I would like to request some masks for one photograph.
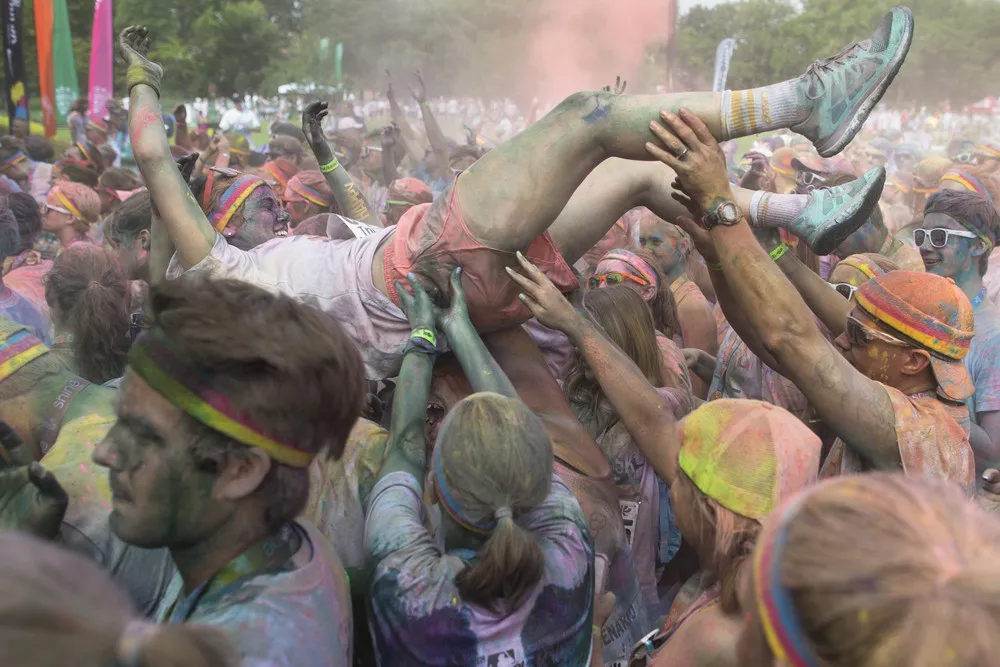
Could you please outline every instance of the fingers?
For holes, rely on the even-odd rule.
[[[692,130],[681,117],[667,110],[662,110],[660,114],[661,119],[666,123],[673,132],[675,136],[681,140],[685,146],[692,150],[696,149],[700,146],[701,142]]]
[[[645,146],[646,150],[654,159],[658,160],[672,169],[677,171],[680,161],[671,153],[659,146],[651,142],[646,142]]]
[[[521,275],[509,267],[506,267],[506,271],[511,279],[520,287],[525,291],[533,294],[537,288],[537,284],[524,276]]]
[[[455,299],[460,299],[464,301],[466,299],[462,285],[461,277],[462,275],[462,267],[458,266],[452,273],[450,277],[450,283],[452,291],[452,295],[453,303]]]
[[[58,481],[53,473],[45,468],[37,462],[32,462],[29,467],[28,472],[29,479],[36,488],[46,497],[60,504],[68,504],[68,495]]]
[[[397,280],[394,283],[401,309],[408,315],[412,310],[414,299],[411,293],[406,288],[404,284]]]
[[[711,147],[717,145],[717,141],[708,128],[702,119],[686,108],[681,108],[679,111],[680,116],[687,124],[702,143],[707,146]]]
[[[519,251],[517,251],[516,256],[521,267],[536,283],[541,284],[549,282],[547,277]]]

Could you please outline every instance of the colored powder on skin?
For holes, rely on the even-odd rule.
[[[146,129],[155,124],[162,124],[162,120],[160,114],[150,107],[146,105],[141,105],[136,111],[135,122],[136,134],[141,138]]]

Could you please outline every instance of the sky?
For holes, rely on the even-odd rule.
[[[679,0],[678,5],[678,14],[681,15],[685,14],[691,7],[701,5],[711,7],[727,0]]]

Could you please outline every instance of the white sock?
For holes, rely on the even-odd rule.
[[[752,227],[787,227],[799,217],[808,204],[809,195],[787,194],[779,194],[760,191],[755,191],[751,198],[749,215]]]
[[[739,91],[728,90],[723,93],[720,112],[726,139],[741,137],[781,128],[788,128],[807,119],[810,109],[808,100],[801,99],[797,90],[801,79],[793,79],[766,87]]]

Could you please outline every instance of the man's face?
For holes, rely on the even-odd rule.
[[[228,511],[213,498],[215,476],[197,468],[191,453],[193,436],[181,411],[128,369],[118,397],[118,421],[94,452],[94,462],[108,469],[113,504],[109,518],[111,529],[122,541],[144,548],[181,547],[199,543],[216,530],[228,517]]]
[[[851,330],[852,325],[849,321],[847,331],[836,338],[834,342],[844,356],[857,370],[870,379],[892,386],[899,376],[898,369],[902,362],[902,354],[905,348],[875,340],[862,344],[852,341]],[[864,311],[856,307],[850,312],[850,317],[860,323],[862,329],[866,329],[879,333],[887,333],[891,336],[896,337],[881,326]]]
[[[652,220],[647,216],[640,221],[639,240],[640,247],[650,252],[656,258],[660,270],[668,274],[683,264],[684,256],[679,235],[673,227],[667,223],[659,220]]]
[[[228,242],[235,247],[244,250],[249,250],[279,236],[287,236],[289,215],[281,209],[272,190],[265,185],[256,189],[245,202],[242,208],[233,215],[223,232]]]
[[[966,228],[949,216],[942,213],[932,213],[925,216],[921,229],[925,231],[926,237],[919,249],[927,272],[949,278],[953,278],[969,270],[979,258],[972,256],[972,251],[979,240],[949,235],[943,248],[933,247],[931,229],[944,229],[967,232]],[[941,236],[938,231],[934,236]]]
[[[145,241],[145,231],[139,238],[134,239],[131,243],[114,241],[105,235],[104,242],[104,247],[116,256],[128,280],[139,280],[143,278],[141,271],[146,262],[147,252],[144,245]]]

